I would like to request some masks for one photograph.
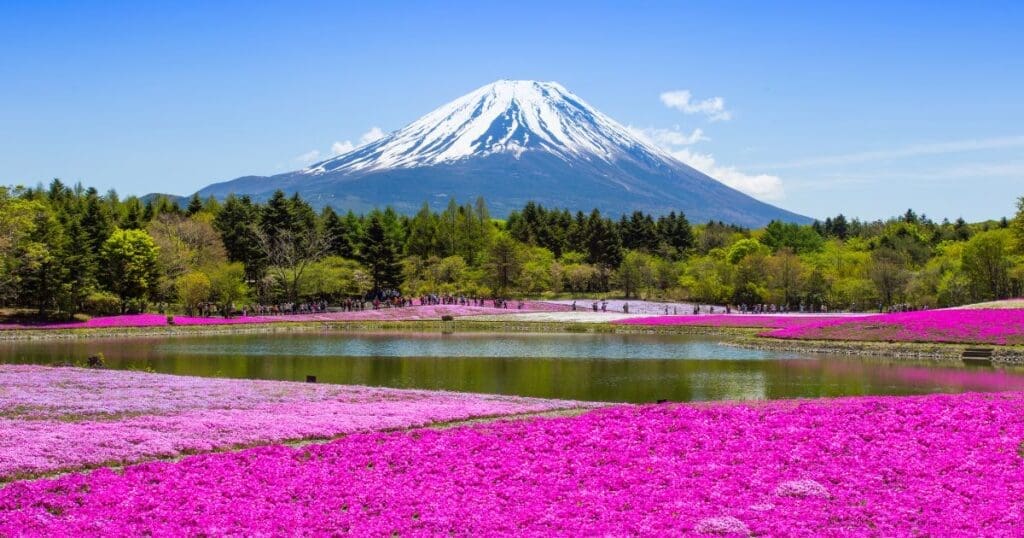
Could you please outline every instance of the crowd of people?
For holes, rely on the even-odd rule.
[[[241,308],[241,313],[243,317],[248,315],[259,316],[310,314],[322,313],[327,311],[328,306],[327,301],[320,301],[298,302],[288,302],[268,305],[260,304],[246,305]]]
[[[484,307],[491,306],[495,308],[499,308],[508,309],[512,303],[510,300],[501,298],[486,299],[482,297],[447,294],[429,294],[419,297],[420,305],[446,305],[469,306]],[[516,309],[523,309],[526,303],[520,299],[516,304]]]

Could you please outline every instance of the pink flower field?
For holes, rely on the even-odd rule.
[[[324,439],[355,432],[405,428],[473,418],[547,411],[588,405],[572,402],[500,396],[268,381],[213,379],[131,372],[2,365],[0,369],[0,479],[109,464],[117,464],[289,440]]]
[[[772,338],[823,340],[920,342],[1004,345],[1024,345],[1024,309],[944,309],[927,311],[876,315],[867,317],[826,320],[814,323],[785,326],[763,334]]]
[[[780,328],[798,326],[820,322],[826,320],[834,320],[849,319],[849,316],[810,315],[787,314],[771,315],[723,314],[708,314],[704,315],[677,315],[629,318],[612,322],[618,324],[660,326],[696,326],[719,327],[756,328]]]
[[[521,310],[514,305],[507,309],[488,307],[449,305],[421,305],[399,308],[384,308],[376,310],[269,316],[251,316],[230,318],[174,316],[175,326],[235,325],[292,322],[394,321],[438,320],[445,315],[457,317],[504,314],[520,312],[540,312],[569,310],[567,306],[551,303],[530,301],[525,303]],[[118,316],[97,317],[81,322],[30,324],[0,324],[0,330],[51,329],[98,329],[156,327],[167,326],[167,316],[160,314],[134,314]]]
[[[856,398],[740,404],[621,406],[599,409],[577,417],[510,421],[440,430],[356,434],[324,444],[300,447],[270,446],[131,466],[120,472],[105,470],[9,484],[0,490],[0,535],[352,535],[683,536],[1014,536],[1024,527],[1024,459],[1020,450],[1024,434],[1024,396],[1018,393]]]

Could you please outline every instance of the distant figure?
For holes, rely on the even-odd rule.
[[[629,314],[629,307],[628,303],[624,303],[623,306],[623,313]]]
[[[572,303],[572,310],[573,312],[577,311],[577,305],[575,299]]]

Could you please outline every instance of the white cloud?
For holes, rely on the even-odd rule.
[[[372,126],[370,130],[363,134],[360,138],[360,145],[364,145],[373,142],[382,138],[386,135],[381,128],[376,126]]]
[[[385,134],[381,127],[373,126],[366,132],[361,135],[358,144],[356,144],[349,140],[339,141],[334,142],[331,146],[331,156],[337,156],[351,151],[357,148],[383,138]]]
[[[320,150],[312,150],[294,158],[295,161],[305,166],[312,164],[318,161],[320,157]]]
[[[759,199],[776,201],[785,198],[785,193],[782,180],[777,176],[766,174],[747,174],[732,166],[719,165],[711,154],[694,152],[686,147],[668,151],[672,156],[681,161],[732,188]]]
[[[680,146],[692,145],[702,141],[706,141],[710,140],[700,128],[695,128],[692,132],[688,134],[680,130],[679,126],[676,126],[671,129],[657,128],[640,128],[627,126],[631,133],[654,145],[665,148]]]
[[[629,125],[629,130],[638,137],[660,148],[673,157],[735,189],[762,200],[781,200],[785,195],[782,180],[777,176],[765,174],[747,174],[734,167],[719,165],[711,154],[692,151],[689,146],[709,139],[699,127],[688,134],[682,131],[677,125],[671,129],[655,128],[637,128]]]
[[[714,97],[699,101],[694,101],[690,90],[675,90],[661,93],[660,98],[663,104],[668,107],[682,112],[686,114],[701,114],[707,117],[711,121],[726,121],[732,119],[732,112],[725,109],[724,97]]]
[[[911,145],[900,148],[806,158],[785,162],[764,164],[760,167],[776,169],[796,168],[816,166],[841,165],[923,156],[975,151],[1024,147],[1024,136],[1013,136],[985,139],[974,139]]]
[[[355,147],[351,141],[345,140],[347,141],[338,141],[334,142],[331,146],[331,154],[334,156],[343,154],[352,151]]]

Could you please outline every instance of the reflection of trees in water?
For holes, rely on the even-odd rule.
[[[768,377],[764,371],[734,371],[732,372],[695,372],[689,378],[693,400],[697,401],[714,400],[749,400],[764,399],[768,397]]]
[[[633,402],[767,399],[875,394],[909,394],[943,391],[1024,389],[1022,370],[978,370],[904,361],[821,356],[755,360],[739,351],[696,338],[663,338],[656,336],[596,335],[422,334],[302,334],[217,335],[192,338],[148,338],[49,342],[0,345],[0,361],[46,363],[82,360],[102,350],[110,368],[132,368],[187,375],[295,380],[314,374],[321,383],[355,384],[404,388],[417,388],[617,402]],[[645,354],[663,357],[665,349],[677,349],[679,357],[696,356],[715,360],[639,358]],[[498,356],[453,356],[476,347],[498,349]],[[604,345],[606,354],[614,346],[625,359],[592,358]]]

